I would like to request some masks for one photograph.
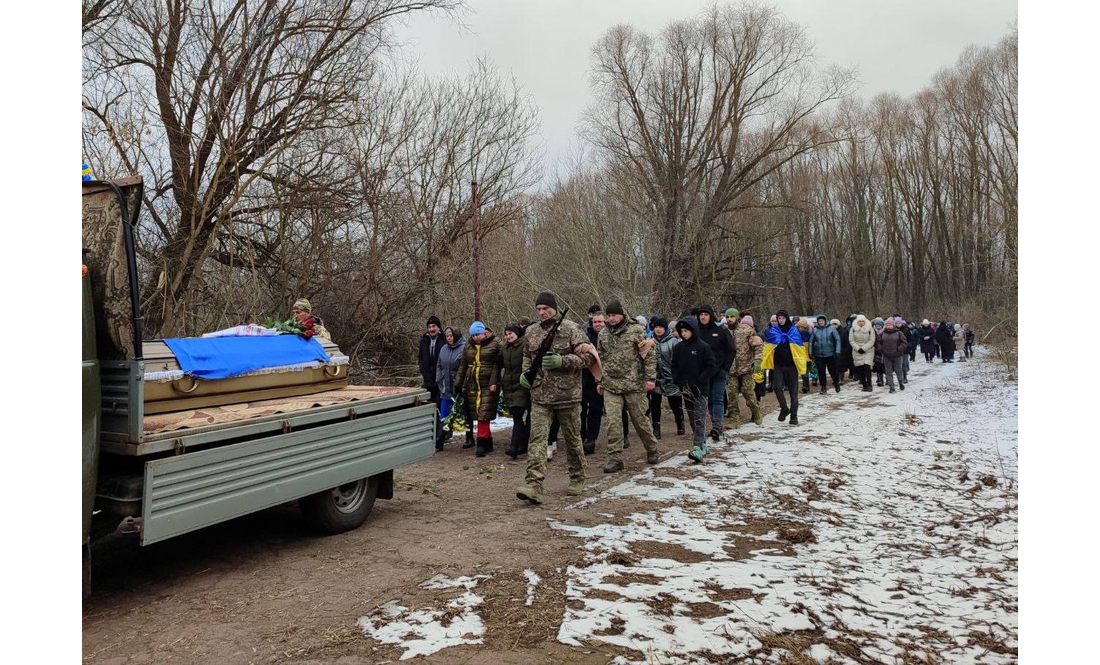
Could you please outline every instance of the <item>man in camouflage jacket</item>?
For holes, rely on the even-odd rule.
[[[636,432],[645,447],[648,463],[653,464],[659,461],[656,441],[646,414],[646,393],[655,389],[657,363],[653,340],[647,340],[645,327],[627,318],[620,301],[612,299],[605,308],[608,324],[598,335],[598,348],[603,368],[603,376],[598,386],[604,398],[605,410],[610,414],[620,413],[625,407]],[[608,425],[608,460],[603,469],[606,474],[624,469],[622,458],[624,439],[619,427]]]
[[[542,503],[543,485],[546,470],[547,442],[552,421],[557,415],[561,436],[566,446],[570,483],[566,493],[575,497],[583,493],[586,469],[580,434],[581,371],[593,365],[595,355],[577,351],[591,346],[587,337],[577,324],[567,319],[562,321],[549,352],[544,358],[534,381],[530,385],[522,375],[520,385],[530,390],[531,408],[531,432],[528,453],[528,464],[525,484],[516,490],[517,498],[536,504]],[[558,315],[558,306],[555,294],[543,291],[536,297],[536,307],[541,321],[528,327],[523,353],[523,372],[528,370],[544,339],[552,328]]]
[[[726,414],[727,427],[736,428],[740,427],[740,414],[737,397],[738,393],[742,396],[750,410],[753,422],[762,425],[762,416],[755,389],[754,372],[762,362],[764,343],[755,331],[751,317],[747,316],[730,329],[733,335],[736,355],[727,387]],[[736,321],[736,314],[732,318]]]

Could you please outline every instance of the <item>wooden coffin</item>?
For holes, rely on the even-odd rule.
[[[145,415],[197,409],[251,401],[307,395],[348,386],[347,365],[334,363],[323,367],[277,371],[266,370],[225,379],[206,380],[180,375],[180,367],[170,348],[161,340],[143,341],[144,369],[145,375],[143,395]],[[317,338],[330,358],[339,359],[345,356],[331,340]]]

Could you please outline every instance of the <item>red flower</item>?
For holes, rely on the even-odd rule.
[[[314,334],[312,329],[307,329],[305,332],[301,333],[301,336],[308,340],[312,338],[313,334]]]

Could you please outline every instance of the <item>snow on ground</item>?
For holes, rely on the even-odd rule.
[[[421,584],[421,588],[431,590],[445,590],[463,588],[465,592],[447,603],[444,610],[423,609],[412,611],[394,601],[382,605],[369,615],[360,618],[358,624],[367,636],[385,644],[400,644],[405,650],[400,660],[433,654],[445,648],[462,644],[481,644],[485,628],[481,618],[476,611],[484,599],[471,591],[481,580],[490,579],[488,575],[452,578],[439,574]]]
[[[773,660],[792,650],[820,662],[939,662],[1015,662],[1017,641],[1017,385],[1003,382],[995,363],[982,361],[980,349],[975,363],[914,363],[908,389],[891,395],[883,387],[868,395],[849,383],[839,393],[801,395],[800,428],[768,418],[762,428],[747,424],[727,437],[732,445],[716,445],[704,464],[696,466],[679,455],[600,495],[599,500],[633,497],[652,503],[652,509],[586,527],[551,521],[552,526],[584,539],[588,564],[568,569],[566,610],[558,635],[564,644],[606,643],[635,651],[635,662],[688,663],[711,658]]]
[[[540,583],[541,579],[539,575],[530,569],[524,570],[524,574],[528,581],[527,592],[525,603],[526,606],[531,606],[534,601],[535,587]]]

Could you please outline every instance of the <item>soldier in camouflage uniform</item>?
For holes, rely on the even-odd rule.
[[[547,453],[547,443],[551,423],[556,415],[560,426],[560,431],[566,447],[570,482],[566,493],[572,496],[583,495],[586,469],[580,433],[581,371],[591,366],[596,358],[584,350],[591,348],[588,338],[578,325],[569,320],[562,320],[549,353],[544,357],[534,382],[529,384],[525,376],[520,378],[520,385],[530,390],[531,410],[531,432],[528,453],[528,464],[525,484],[517,489],[517,498],[536,504],[542,503]],[[523,371],[528,370],[543,340],[551,329],[557,316],[558,305],[555,294],[543,291],[537,296],[536,305],[540,322],[528,328],[523,354]]]
[[[737,429],[740,425],[740,413],[736,395],[740,393],[751,411],[753,423],[762,425],[762,416],[755,389],[754,372],[758,370],[762,361],[764,344],[755,331],[751,317],[746,316],[732,329],[736,354],[728,386],[726,408],[727,426]]]
[[[657,442],[646,414],[646,393],[655,389],[657,363],[653,340],[647,340],[644,326],[627,318],[620,301],[612,299],[605,308],[608,324],[598,335],[598,349],[604,374],[597,386],[604,398],[605,410],[610,414],[620,413],[625,407],[637,433],[647,451],[647,463],[654,464],[658,462]],[[607,420],[608,461],[603,468],[604,473],[611,473],[625,469],[622,457],[624,438],[613,418]]]

